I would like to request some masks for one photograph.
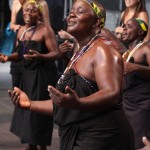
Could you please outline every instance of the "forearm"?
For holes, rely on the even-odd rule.
[[[47,100],[45,101],[30,101],[30,106],[29,110],[32,111],[44,114],[48,115],[52,115],[53,113],[53,105],[51,100]]]
[[[54,60],[60,57],[60,53],[58,52],[49,52],[51,53],[44,54],[40,54],[40,59],[43,60],[50,60],[48,59]]]
[[[8,61],[18,61],[19,59],[19,57],[18,52],[17,54],[16,52],[8,56]]]
[[[135,71],[136,71],[146,79],[150,79],[150,67],[148,66],[144,66],[136,64],[136,68]]]
[[[114,89],[114,91],[112,90],[102,90],[104,91],[100,91],[93,94],[87,97],[80,98],[79,103],[80,101],[78,109],[80,110],[89,111],[93,111],[100,112],[109,110],[109,109],[115,105],[118,101],[119,93],[116,93]]]

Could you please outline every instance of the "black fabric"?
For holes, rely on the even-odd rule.
[[[12,76],[12,87],[17,86],[15,87],[19,87],[20,85],[20,78],[19,79],[18,77],[22,76],[21,75],[22,71],[21,68],[22,70],[21,63],[19,61],[17,62],[11,62],[10,69],[10,73]],[[23,8],[21,7],[18,12],[16,18],[16,24],[20,25],[24,25],[25,23],[24,24],[23,13]],[[14,47],[12,53],[16,52],[16,44],[17,34],[16,32],[16,37],[14,39]],[[17,77],[18,79],[18,81],[17,79],[16,81]]]
[[[144,79],[144,77],[137,72],[133,72],[126,75],[125,74],[124,81],[124,85],[123,100],[123,104],[125,113],[127,116],[127,118],[131,124],[131,125],[133,128],[135,135],[135,139],[136,149],[139,149],[143,147],[144,145],[141,139],[142,139],[143,136],[147,136],[145,137],[150,138],[150,118],[149,120],[150,114],[150,79]],[[144,64],[143,65],[144,67]]]
[[[133,133],[131,128],[126,119],[122,109],[121,104],[119,104],[108,110],[104,112],[89,112],[83,111],[69,110],[57,107],[58,106],[54,104],[54,119],[55,123],[59,125],[60,146],[61,150],[135,150],[134,147],[134,142]],[[82,97],[90,95],[98,90],[96,83],[92,82],[89,80],[86,81],[73,70],[71,69],[66,75],[62,84],[57,84],[57,89],[58,89],[63,92],[66,85],[67,85],[77,92],[78,96]]]
[[[22,62],[22,70],[21,83],[20,88],[28,95],[31,100],[46,100],[50,98],[47,90],[47,86],[50,85],[56,86],[55,85],[57,81],[57,69],[55,65],[55,62],[50,60],[41,60],[43,61],[37,60],[33,60],[29,61],[29,60],[22,59],[21,64]],[[15,134],[20,137],[22,141],[35,145],[49,145],[51,144],[51,140],[53,125],[53,118],[49,116],[44,115],[29,111],[25,110],[21,110],[17,108],[15,108],[15,109],[11,125],[11,131]],[[47,50],[45,45],[44,42],[40,43],[35,41],[29,41],[28,44],[28,49],[36,50],[41,53],[47,53]],[[19,49],[19,45],[18,47],[18,52],[19,52],[23,49]]]

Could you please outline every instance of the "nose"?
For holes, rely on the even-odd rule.
[[[75,11],[72,9],[70,12],[68,17],[74,17],[75,15]]]

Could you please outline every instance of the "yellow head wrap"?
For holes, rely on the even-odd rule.
[[[97,5],[97,4],[90,0],[82,0],[85,2],[90,5],[90,6],[96,14],[98,16],[96,17],[101,17],[101,28],[103,28],[105,24],[105,20],[103,15],[100,9]]]
[[[148,31],[147,27],[145,26],[144,21],[139,18],[136,18],[137,23],[138,23],[143,31]]]
[[[30,4],[34,4],[36,8],[38,8],[41,14],[42,14],[42,10],[43,12],[41,4],[39,3],[35,0],[28,0],[27,4],[28,3]]]

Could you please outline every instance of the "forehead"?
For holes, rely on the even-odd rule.
[[[34,3],[28,3],[24,6],[24,8],[35,9],[33,10],[38,10],[38,9]]]
[[[75,9],[82,8],[90,12],[92,11],[93,13],[93,11],[89,4],[88,4],[82,0],[77,0],[74,4],[72,8]]]
[[[30,8],[35,7],[35,4],[33,3],[27,3],[23,6],[26,7],[32,7]]]
[[[129,24],[134,26],[138,28],[138,24],[136,20],[132,19],[131,19],[127,21],[126,25],[128,25]]]

